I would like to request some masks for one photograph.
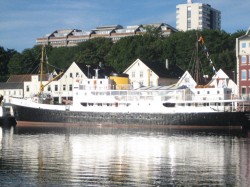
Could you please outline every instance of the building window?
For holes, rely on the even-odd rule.
[[[58,85],[55,85],[55,91],[58,91]]]
[[[191,20],[188,20],[187,23],[187,28],[190,29],[191,27]]]
[[[242,87],[241,89],[241,93],[244,94],[246,94],[246,87]]]
[[[63,91],[66,91],[66,85],[63,85]]]
[[[76,73],[76,77],[78,77],[79,73]]]
[[[50,84],[47,89],[48,91],[52,91],[51,90]]]
[[[72,91],[72,84],[70,84],[69,87],[69,91]]]
[[[242,64],[245,64],[246,62],[246,56],[242,56],[241,59]]]
[[[241,73],[241,80],[246,80],[246,76],[247,78],[246,73],[247,73],[246,70],[242,70]]]
[[[140,71],[140,78],[143,78],[143,71]]]
[[[187,13],[187,18],[191,18],[191,11],[189,9]]]
[[[135,72],[133,70],[132,74],[132,78],[135,78]]]
[[[73,78],[73,74],[71,72],[70,74],[70,78]]]
[[[246,48],[246,43],[244,43],[246,42],[242,43],[242,48]]]
[[[29,86],[26,86],[26,92],[29,92]]]

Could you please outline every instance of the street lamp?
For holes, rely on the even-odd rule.
[[[88,69],[88,79],[89,77],[89,71],[90,65],[86,65]]]

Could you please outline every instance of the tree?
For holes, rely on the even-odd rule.
[[[7,51],[2,47],[0,47],[0,81],[5,81],[7,80],[9,75],[8,64],[10,60],[17,52],[15,50],[11,49],[7,49]]]
[[[97,64],[101,62],[106,64],[106,60],[109,52],[113,44],[111,40],[107,38],[95,38],[79,44],[78,47],[78,51],[76,55],[76,62],[88,64]]]

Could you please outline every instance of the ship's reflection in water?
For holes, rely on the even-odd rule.
[[[103,126],[92,127],[72,126],[74,127],[63,126],[52,127],[44,126],[34,127],[28,126],[4,128],[0,127],[0,186],[107,186],[248,186],[250,179],[250,139],[239,131],[217,130],[199,130],[152,128],[143,129],[135,128],[103,127]]]

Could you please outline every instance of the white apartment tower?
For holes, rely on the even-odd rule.
[[[179,31],[196,30],[213,29],[220,30],[221,28],[221,12],[213,8],[208,4],[198,3],[193,3],[192,0],[187,0],[187,4],[180,4],[176,6],[176,27]]]

